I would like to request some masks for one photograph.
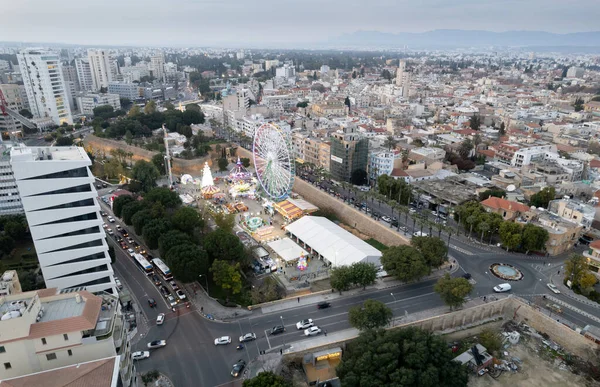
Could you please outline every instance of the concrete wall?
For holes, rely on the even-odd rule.
[[[139,160],[151,161],[153,156],[160,153],[125,144],[124,142],[97,137],[93,135],[89,135],[83,140],[86,147],[90,146],[94,152],[102,151],[108,156],[110,156],[110,150],[119,148],[124,150],[133,154],[132,159],[134,163]],[[174,158],[172,162],[173,175],[180,175],[185,173],[195,175],[201,175],[205,161],[208,161],[208,156],[200,159],[188,160]]]

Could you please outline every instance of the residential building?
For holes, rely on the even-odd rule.
[[[584,104],[584,111],[592,114],[596,116],[600,116],[600,101],[590,101]]]
[[[396,151],[385,150],[379,149],[379,150],[370,151],[368,167],[368,176],[370,181],[372,182],[376,181],[378,177],[384,174],[390,176],[394,168],[400,168],[402,162],[400,153]]]
[[[105,358],[118,356],[119,362],[118,370],[123,386],[136,386],[136,372],[131,355],[131,346],[128,339],[124,316],[117,296],[104,293],[95,296],[82,288],[66,291],[59,291],[55,287],[42,290],[16,294],[0,297],[0,330],[3,334],[0,338],[0,363],[4,364],[0,369],[0,379],[12,378]]]
[[[501,162],[508,165],[512,165],[515,153],[520,149],[520,146],[515,144],[509,144],[503,143],[498,145],[495,156],[497,161]]]
[[[10,147],[0,143],[0,216],[20,214],[24,212],[10,161]]]
[[[502,216],[504,220],[509,221],[513,221],[531,209],[528,206],[521,203],[508,200],[504,198],[500,198],[491,196],[490,197],[482,201],[481,204],[486,210],[486,211],[496,213]]]
[[[422,147],[420,148],[415,148],[411,149],[408,155],[409,160],[412,160],[416,162],[424,162],[428,164],[439,161],[443,161],[446,155],[446,151],[442,148],[426,147]]]
[[[77,97],[77,103],[81,114],[88,115],[93,115],[93,109],[100,106],[108,105],[112,106],[115,111],[121,108],[120,101],[120,96],[117,94],[112,94],[108,93],[104,94],[89,94],[85,94]]]
[[[584,74],[584,68],[580,67],[572,66],[567,71],[567,78],[582,78]]]
[[[75,60],[75,64],[79,86],[81,91],[94,91],[94,86],[90,64],[89,60],[85,58],[79,58]]]
[[[94,91],[98,91],[102,88],[108,88],[109,82],[113,81],[113,72],[110,55],[107,50],[99,49],[98,50],[90,49],[88,51],[88,56]]]
[[[52,120],[56,126],[64,123],[73,124],[68,95],[60,66],[59,55],[51,51],[36,49],[27,49],[20,52],[17,57],[22,74],[31,112],[35,118],[43,119],[48,118]]]
[[[322,167],[325,171],[330,171],[331,153],[331,143],[326,141],[321,141],[319,144],[319,153],[318,158],[319,160],[318,165]]]
[[[97,199],[97,193],[93,184],[95,179],[90,170],[91,162],[85,150],[79,147],[27,147],[22,145],[12,148],[10,153],[12,169],[45,282],[48,288],[55,287],[61,289],[84,287],[90,292],[113,291],[115,284],[104,231],[102,227],[103,220],[99,214],[100,209]]]
[[[110,82],[108,85],[108,93],[115,94],[122,98],[126,98],[132,101],[135,101],[140,98],[140,89],[138,85],[134,83],[118,82]]]
[[[400,60],[396,75],[396,79],[395,81],[397,86],[402,88],[402,95],[405,99],[409,97],[410,90],[411,76],[410,72],[406,72],[406,63],[404,60]]]
[[[0,84],[0,91],[4,96],[8,109],[18,113],[18,112],[24,108],[20,86],[16,84]],[[9,138],[11,135],[22,131],[23,127],[22,123],[11,116],[0,114],[0,135],[5,138]],[[0,142],[2,142],[1,138]]]
[[[546,252],[551,256],[558,255],[572,250],[575,245],[582,234],[584,228],[581,224],[565,219],[557,215],[544,210],[532,209],[516,221],[525,224],[530,223],[548,230],[549,238],[546,243],[545,248]]]
[[[545,159],[550,158],[549,153],[556,153],[556,145],[552,144],[547,144],[549,145],[544,145],[528,147],[524,147],[519,149],[514,152],[513,157],[511,161],[511,165],[518,167],[526,166],[532,163],[538,162]]]
[[[343,128],[343,132],[337,132],[333,134],[330,140],[331,145],[330,170],[333,179],[339,181],[350,181],[354,171],[360,170],[367,171],[369,155],[369,146],[368,139],[361,137],[358,132],[356,126],[351,125]]]
[[[65,82],[71,82],[75,85],[75,89],[76,91],[80,91],[80,87],[76,67],[71,65],[62,64],[61,66]]]
[[[587,263],[589,268],[596,276],[600,277],[600,240],[597,240],[590,243],[588,250],[583,253],[583,256],[587,258]]]
[[[329,100],[318,103],[313,103],[310,107],[315,115],[326,117],[327,116],[345,116],[347,107],[341,101],[333,100]]]
[[[561,217],[581,224],[585,230],[589,230],[591,228],[596,212],[595,207],[566,197],[566,198],[554,200],[550,201],[548,208],[549,211],[556,214]]]
[[[162,52],[155,55],[150,58],[150,64],[149,68],[152,73],[152,76],[157,80],[164,83],[165,77],[165,67],[164,56]]]
[[[0,297],[4,297],[9,295],[18,294],[22,292],[22,290],[17,271],[13,270],[6,270],[0,278]]]

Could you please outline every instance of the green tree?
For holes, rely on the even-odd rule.
[[[168,250],[165,256],[166,262],[175,277],[184,283],[188,283],[197,280],[200,274],[208,274],[209,267],[208,258],[206,252],[196,245],[188,243],[188,244],[177,245]]]
[[[222,158],[218,159],[218,167],[221,172],[226,171],[229,163],[227,159],[225,158]]]
[[[139,182],[144,192],[148,192],[152,188],[156,187],[156,181],[160,176],[160,174],[156,167],[151,163],[144,160],[138,160],[135,164],[132,170],[132,178]]]
[[[167,252],[172,248],[176,246],[184,245],[193,243],[189,235],[178,230],[171,230],[166,233],[160,236],[158,242],[158,247],[160,256],[166,256]]]
[[[143,229],[142,235],[149,249],[154,249],[158,248],[158,241],[160,236],[172,229],[172,225],[168,220],[164,219],[153,219],[144,226]]]
[[[147,192],[144,196],[144,200],[151,203],[158,203],[162,204],[166,208],[176,208],[181,205],[181,200],[177,192],[173,191],[166,187],[156,187]]]
[[[246,263],[248,257],[241,241],[233,234],[220,228],[207,234],[203,240],[203,246],[211,260],[211,265],[214,260],[220,260],[233,263],[235,262],[242,263]]]
[[[430,269],[422,253],[413,247],[404,245],[402,246],[393,246],[385,250],[381,258],[381,262],[385,271],[389,274],[394,276],[404,282],[408,282],[418,280],[430,273]]]
[[[283,377],[277,375],[270,371],[264,371],[257,374],[254,378],[248,379],[243,381],[243,387],[291,387],[291,384],[286,381]]]
[[[498,188],[492,188],[485,191],[479,193],[478,198],[479,196],[479,201],[483,201],[489,198],[490,197],[494,197],[503,198],[506,194],[507,193],[503,190]]]
[[[73,145],[73,137],[71,136],[58,136],[55,143],[56,146],[69,146]]]
[[[392,310],[383,303],[376,300],[366,300],[362,306],[357,306],[351,307],[348,311],[348,319],[351,326],[362,331],[370,329],[375,329],[384,327],[390,323],[393,316]]]
[[[470,128],[477,131],[480,129],[481,121],[480,116],[476,114],[472,116],[471,115],[469,122]]]
[[[202,220],[197,210],[193,208],[189,207],[181,207],[176,210],[171,219],[173,226],[177,229],[188,234],[192,235],[194,231],[197,227],[201,227],[202,223]]]
[[[278,283],[274,278],[270,277],[266,277],[259,286],[253,286],[251,292],[251,296],[253,304],[259,304],[267,302],[275,301],[281,298],[281,293],[279,288]]]
[[[363,287],[364,290],[366,287],[375,283],[377,278],[377,267],[373,263],[367,262],[355,262],[350,267],[352,283]]]
[[[505,127],[505,123],[503,122],[502,121],[499,129],[499,134],[500,136],[504,136],[506,132]]]
[[[156,102],[153,100],[149,100],[144,107],[144,112],[146,115],[150,115],[155,113],[156,111]]]
[[[142,114],[141,111],[140,107],[137,105],[133,105],[128,112],[128,117],[130,117],[134,118],[138,117]]]
[[[595,276],[589,271],[589,267],[587,263],[587,259],[583,255],[572,254],[565,262],[564,278],[565,282],[570,280],[572,285],[571,286],[577,289],[582,290],[589,288],[597,282]]]
[[[165,156],[163,153],[159,153],[155,155],[154,155],[151,160],[155,167],[156,167],[160,174],[165,173]]]
[[[308,101],[302,101],[297,103],[296,107],[301,108],[306,108],[308,105]]]
[[[104,175],[109,179],[114,179],[119,178],[119,176],[123,174],[124,170],[122,163],[116,158],[110,158],[104,165]]]
[[[216,259],[211,266],[210,271],[213,275],[213,280],[215,284],[225,290],[229,293],[236,294],[240,293],[242,289],[242,282],[239,267],[239,262],[233,265],[226,261]]]
[[[154,219],[152,212],[149,208],[144,210],[141,210],[135,213],[131,218],[131,222],[137,235],[142,235],[143,230],[144,226]]]
[[[9,218],[4,224],[4,230],[5,234],[12,238],[15,241],[23,241],[25,238],[27,230],[27,223],[23,218],[16,216]]]
[[[0,251],[7,255],[13,250],[15,246],[15,242],[13,238],[7,235],[1,234],[0,235]]]
[[[243,166],[246,168],[248,168],[250,165],[250,159],[248,158],[240,158],[240,162],[241,161]]]
[[[419,251],[420,251],[424,258],[430,268],[438,268],[445,262],[448,250],[446,245],[443,240],[438,237],[426,236],[428,237],[421,236],[417,236],[411,238],[411,245]]]
[[[540,208],[548,208],[549,202],[556,198],[556,192],[554,186],[549,186],[551,187],[546,187],[539,191],[538,193],[531,195],[530,200],[530,205]]]
[[[398,141],[392,135],[388,135],[390,136],[387,136],[383,146],[389,150],[391,150],[395,149],[398,143]]]
[[[235,224],[235,216],[234,214],[230,214],[216,213],[213,217],[213,219],[218,228],[227,232],[231,233]]]
[[[470,154],[474,147],[473,143],[471,140],[467,138],[460,144],[458,151],[459,155],[464,159],[470,158]]]
[[[121,212],[122,217],[123,221],[126,225],[132,225],[132,219],[135,214],[143,209],[147,208],[147,203],[140,201],[133,201],[124,205]]]
[[[505,221],[500,225],[499,232],[500,239],[503,246],[506,247],[507,251],[515,249],[521,245],[522,241],[522,226],[516,223]]]
[[[549,234],[547,230],[541,227],[528,223],[523,227],[522,240],[523,247],[526,251],[527,255],[531,251],[543,251],[547,242],[549,238]]]
[[[499,351],[502,347],[502,337],[499,332],[489,328],[485,328],[483,331],[478,334],[478,339],[479,343],[487,349],[489,353],[493,353]]]
[[[581,97],[577,97],[573,105],[575,112],[578,112],[583,110],[584,108],[584,101]]]
[[[164,108],[168,110],[175,110],[175,106],[170,102],[168,101],[164,103]]]
[[[130,130],[128,130],[125,132],[125,136],[124,138],[125,142],[130,146],[133,140],[133,135]]]
[[[348,266],[336,266],[331,269],[329,278],[331,287],[341,293],[349,289],[353,279],[352,274],[352,269]]]
[[[404,329],[384,330],[369,330],[361,332],[358,338],[348,343],[343,355],[342,361],[337,368],[337,374],[343,387],[410,386],[415,387],[467,387],[468,378],[467,369],[457,362],[451,360],[456,356],[449,349],[444,339],[431,332],[412,327]]]
[[[447,273],[443,277],[438,280],[434,287],[434,289],[440,296],[446,305],[448,305],[451,309],[459,307],[466,302],[465,297],[469,295],[473,288],[472,284],[466,279],[461,277],[453,278]]]
[[[122,210],[125,205],[136,200],[135,199],[134,197],[130,195],[119,195],[113,202],[113,212],[117,217],[121,217],[122,215]]]

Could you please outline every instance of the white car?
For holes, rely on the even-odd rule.
[[[161,325],[163,324],[165,319],[165,315],[164,313],[160,313],[157,317],[156,322],[157,325]]]
[[[118,289],[122,289],[123,287],[123,286],[121,282],[118,278],[115,277],[114,280],[115,278],[115,283]]]
[[[140,360],[145,359],[150,357],[150,352],[148,351],[137,351],[132,353],[132,359],[135,360]]]
[[[107,228],[106,231],[109,235],[113,235],[114,233],[112,229],[111,228]]]
[[[224,336],[217,338],[214,340],[214,344],[217,345],[226,345],[230,343],[231,343],[231,337],[229,336]]]
[[[178,304],[178,300],[176,300],[172,295],[168,295],[170,296],[167,296],[167,300],[171,307],[173,307],[177,305]]]
[[[419,231],[417,231],[413,233],[413,236],[418,237],[427,237],[428,235],[429,234]]]
[[[304,331],[305,336],[311,336],[318,335],[320,332],[321,334],[321,329],[316,326],[313,326],[305,330]]]
[[[107,227],[109,226],[105,223],[104,222],[102,227],[105,229],[109,228]]]
[[[560,291],[554,284],[548,283],[547,286],[552,292],[556,294],[560,294],[561,293]]]
[[[242,343],[250,341],[256,340],[256,334],[252,333],[248,333],[244,335],[239,337],[239,342]]]
[[[115,221],[114,217],[110,216],[108,216],[107,219],[110,223],[114,223]]]
[[[512,289],[511,285],[507,283],[502,283],[504,284],[500,284],[494,287],[493,290],[496,292],[507,292],[511,290]]]
[[[383,215],[382,217],[381,215],[381,220],[383,220],[385,222],[390,223],[392,221],[391,217],[387,216],[388,215]]]
[[[298,330],[302,329],[306,329],[312,327],[314,324],[312,319],[307,319],[297,322],[296,326]]]
[[[187,299],[186,298],[186,297],[185,293],[181,290],[177,290],[176,293],[177,297],[181,300]]]
[[[147,344],[147,346],[149,349],[153,349],[162,347],[166,346],[166,340],[156,340]]]
[[[133,257],[135,253],[136,252],[132,249],[130,247],[127,251],[130,256]]]

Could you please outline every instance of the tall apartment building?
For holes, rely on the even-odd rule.
[[[94,84],[92,78],[91,67],[88,59],[83,58],[79,58],[75,60],[75,64],[77,75],[78,80],[81,91],[94,91]]]
[[[106,294],[94,295],[87,291],[79,289],[75,291],[59,291],[55,288],[41,290],[0,297],[0,357],[0,380],[18,377],[111,357],[118,359],[118,367],[113,367],[118,374],[111,376],[120,378],[120,386],[137,386],[136,370],[131,357],[131,346],[127,336],[126,324],[117,296]],[[38,380],[38,384],[13,384],[7,381],[7,385],[45,385]]]
[[[150,68],[152,72],[153,77],[157,80],[161,82],[165,82],[165,67],[164,56],[161,51],[161,53],[155,55],[150,58]]]
[[[88,52],[88,57],[91,73],[94,91],[98,91],[102,88],[108,88],[109,82],[113,81],[113,73],[111,61],[108,51],[100,49],[96,50],[90,49]]]
[[[0,90],[4,96],[8,107],[11,110],[17,112],[24,108],[20,86],[16,84],[0,84]],[[0,135],[6,138],[10,137],[9,133],[19,132],[23,130],[23,124],[11,116],[5,116],[0,113]],[[0,138],[0,143],[3,141]]]
[[[1,143],[0,144],[0,216],[7,215],[14,215],[23,213],[23,208],[10,162],[10,147]]]
[[[89,169],[91,162],[85,150],[79,147],[32,147],[18,146],[11,149],[10,160],[18,191],[27,220],[47,288],[55,287],[61,289],[84,287],[91,292],[114,291],[115,283],[101,218],[97,201],[97,193],[93,184],[94,178]]]
[[[368,139],[361,137],[357,130],[356,126],[351,125],[343,128],[343,133],[333,133],[331,139],[331,149],[330,172],[334,180],[341,181],[350,181],[353,172],[357,170],[362,170],[366,172],[369,158],[368,149]]]
[[[26,49],[17,54],[17,57],[22,74],[31,112],[37,118],[49,118],[57,125],[64,123],[72,124],[73,122],[68,99],[68,95],[60,65],[59,55],[53,52],[39,49]]]
[[[408,99],[410,87],[410,80],[411,76],[410,72],[406,72],[406,63],[404,60],[400,60],[398,69],[397,70],[396,77],[395,81],[397,86],[402,88],[402,96]]]

